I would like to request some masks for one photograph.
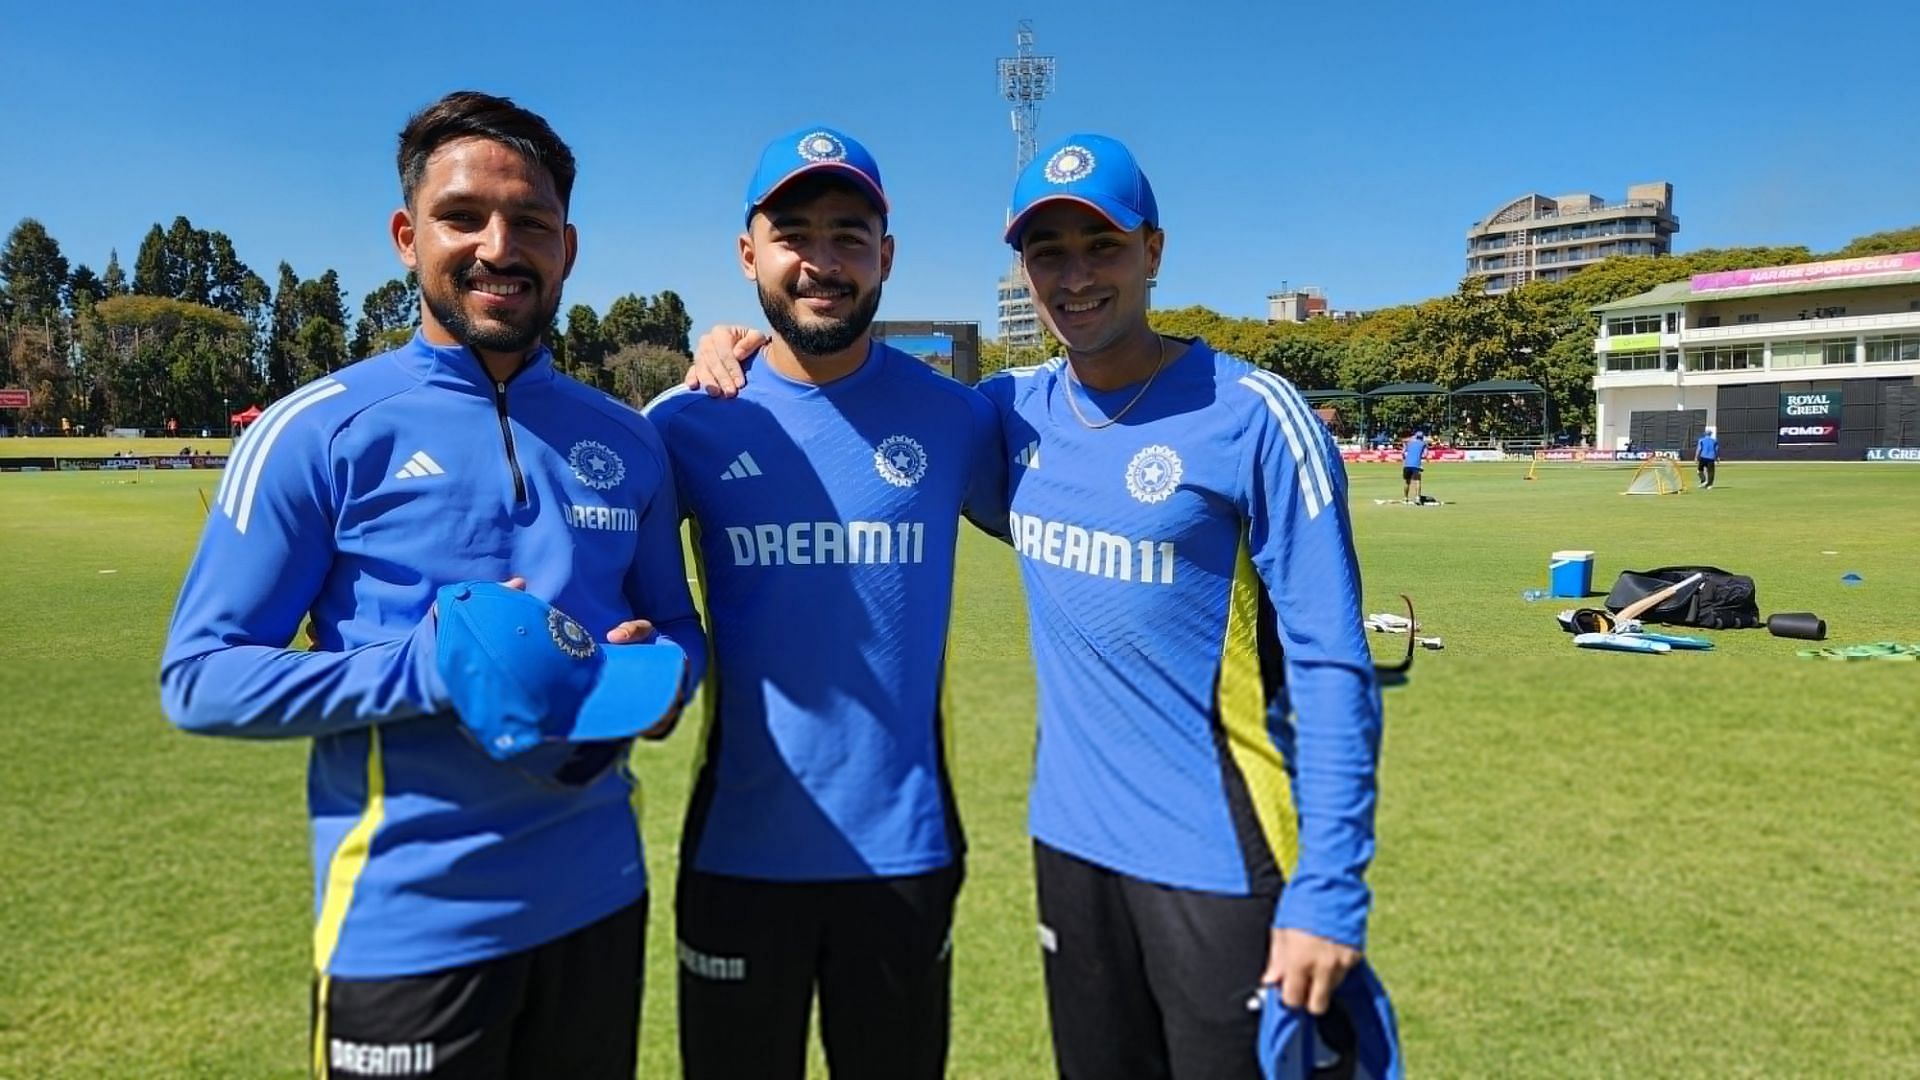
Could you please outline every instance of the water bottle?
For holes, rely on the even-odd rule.
[[[1539,588],[1531,588],[1524,591],[1522,595],[1524,600],[1528,602],[1535,602],[1547,598],[1551,595],[1547,589]]]

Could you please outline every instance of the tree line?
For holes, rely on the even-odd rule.
[[[173,420],[181,432],[227,432],[227,418],[250,405],[265,405],[303,384],[360,358],[403,344],[419,325],[419,285],[412,274],[387,281],[363,296],[358,317],[350,317],[346,293],[332,268],[306,279],[282,261],[272,286],[242,261],[224,232],[198,228],[182,215],[166,228],[155,222],[139,245],[130,278],[114,248],[99,272],[86,263],[70,264],[57,241],[37,219],[22,218],[0,246],[0,387],[28,389],[31,406],[0,413],[0,428],[55,433],[125,427],[164,431]],[[642,400],[678,381],[688,362],[691,319],[679,295],[666,291],[653,296],[625,295],[614,300],[603,316],[584,303],[570,307],[564,332],[557,321],[546,335],[561,369],[626,400]]]
[[[238,258],[227,235],[197,228],[183,215],[165,229],[155,222],[139,246],[130,280],[113,250],[99,273],[85,263],[70,266],[57,241],[34,218],[20,220],[0,248],[0,386],[29,389],[31,408],[0,414],[0,425],[22,429],[134,427],[163,430],[166,421],[224,432],[229,411],[270,402],[309,380],[407,340],[419,323],[419,287],[412,275],[388,281],[366,294],[354,319],[333,269],[305,279],[283,261],[271,286]],[[1301,388],[1367,391],[1392,382],[1428,382],[1451,388],[1488,379],[1528,380],[1547,388],[1554,431],[1591,428],[1598,318],[1590,308],[1699,273],[1920,250],[1920,226],[1862,236],[1836,251],[1818,254],[1803,246],[1709,249],[1677,255],[1616,257],[1558,282],[1536,282],[1493,296],[1473,277],[1449,295],[1377,311],[1355,320],[1278,323],[1226,316],[1204,307],[1154,310],[1149,319],[1161,333],[1196,337],[1288,378]],[[689,361],[692,321],[681,298],[670,290],[651,296],[621,295],[602,313],[575,303],[547,337],[561,370],[636,405],[678,382]],[[1539,433],[1539,400],[1492,397],[1457,401],[1451,418],[1463,432],[1497,438]],[[1435,398],[1384,401],[1372,411],[1375,428],[1437,422],[1446,406]],[[1047,334],[1040,349],[1012,350],[997,340],[982,344],[982,374],[1058,354],[1058,343]],[[1358,404],[1337,403],[1347,424],[1358,422]]]

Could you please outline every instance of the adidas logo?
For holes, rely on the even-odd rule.
[[[754,460],[749,452],[742,452],[721,475],[721,479],[728,480],[762,475],[762,471]]]
[[[418,451],[413,454],[405,466],[393,475],[395,479],[419,478],[431,475],[442,475],[446,471],[424,451]]]
[[[1030,443],[1014,457],[1015,463],[1028,469],[1038,469],[1040,465],[1040,445],[1038,440]]]

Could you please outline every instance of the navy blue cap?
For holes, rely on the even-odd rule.
[[[680,704],[687,667],[685,652],[672,642],[628,645],[599,644],[578,621],[534,596],[496,582],[467,582],[444,587],[437,592],[437,667],[458,715],[489,755],[503,761],[545,742],[579,742],[630,738],[673,718]]]
[[[1014,189],[1005,241],[1018,250],[1022,232],[1033,213],[1045,204],[1059,200],[1078,202],[1096,211],[1122,231],[1131,232],[1143,223],[1159,227],[1157,203],[1147,178],[1125,146],[1111,137],[1085,133],[1071,135],[1042,151],[1019,174]]]
[[[1382,984],[1364,959],[1351,970],[1333,994],[1332,1008],[1342,1011],[1352,1031],[1351,1063],[1339,1061],[1342,1070],[1336,1074],[1360,1080],[1404,1080],[1405,1070],[1393,1007]],[[1270,986],[1261,989],[1258,1057],[1264,1080],[1308,1080],[1339,1060],[1340,1053],[1319,1036],[1316,1019],[1304,1009],[1289,1009],[1281,1003],[1278,988]]]
[[[843,175],[863,191],[885,217],[890,211],[877,162],[864,146],[851,137],[829,127],[816,125],[802,128],[773,139],[763,150],[746,192],[745,217],[749,223],[755,211],[781,188],[803,175],[825,171]]]

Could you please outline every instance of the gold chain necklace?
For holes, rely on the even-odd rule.
[[[1159,352],[1155,367],[1133,397],[1120,409],[1111,416],[1099,422],[1090,421],[1082,411],[1077,402],[1074,387],[1079,386],[1085,392],[1085,387],[1074,374],[1070,360],[1066,364],[1068,386],[1066,396],[1071,410],[1079,422],[1088,429],[1099,430],[1117,423],[1136,405],[1141,401],[1167,360],[1166,339],[1156,335]]]

